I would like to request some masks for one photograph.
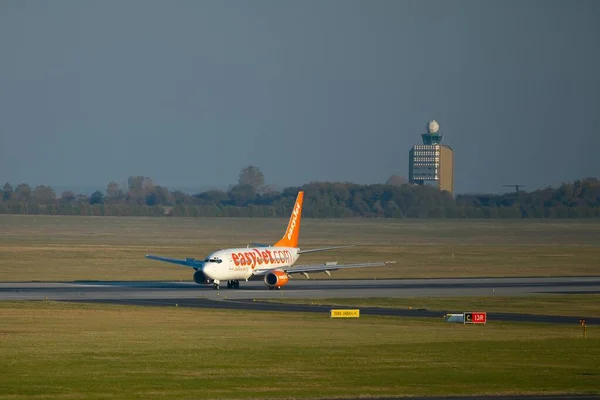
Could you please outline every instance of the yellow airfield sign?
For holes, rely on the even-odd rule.
[[[360,314],[360,310],[358,309],[353,310],[345,309],[331,309],[330,312],[330,318],[359,318]]]

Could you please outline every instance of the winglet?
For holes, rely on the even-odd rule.
[[[276,247],[298,247],[298,241],[299,235],[304,192],[299,190],[297,197],[292,213],[290,217],[286,231],[284,235],[278,242],[273,245]]]

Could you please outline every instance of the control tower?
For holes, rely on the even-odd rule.
[[[409,182],[414,184],[425,185],[434,185],[440,190],[444,190],[454,194],[454,151],[449,145],[441,143],[443,135],[439,131],[439,125],[435,119],[426,124],[427,133],[421,134],[422,138],[423,144],[413,146],[409,153]]]

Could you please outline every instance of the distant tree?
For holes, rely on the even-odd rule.
[[[175,191],[171,193],[174,199],[175,204],[178,205],[185,205],[191,203],[190,198],[190,196],[183,192],[179,191]],[[180,209],[182,213],[182,214],[178,216],[185,216],[184,212],[183,214],[183,209]]]
[[[130,192],[134,192],[136,194],[140,194],[144,195],[151,191],[153,191],[156,185],[154,183],[151,178],[147,177],[139,176],[132,176],[128,178],[128,187]]]
[[[257,191],[256,193],[256,188],[250,185],[235,185],[228,193],[229,196],[233,205],[238,206],[246,206],[250,202],[256,199]]]
[[[7,181],[3,187],[2,191],[3,191],[2,197],[4,202],[7,202],[11,200],[13,193],[13,187]]]
[[[157,204],[164,205],[170,205],[174,204],[174,197],[169,191],[166,187],[160,186],[156,186],[153,193],[157,194],[156,195],[156,200]]]
[[[128,179],[128,190],[131,191],[141,191],[145,177],[141,176],[130,176]]]
[[[159,204],[158,201],[157,194],[154,192],[150,192],[152,193],[148,193],[145,197],[145,204],[149,206],[154,206],[158,204]]]
[[[56,195],[53,189],[50,186],[40,185],[34,189],[33,194],[33,200],[39,204],[50,204],[56,200]]]
[[[367,216],[370,212],[370,208],[368,204],[361,195],[361,193],[357,191],[356,191],[353,197],[352,202],[352,210],[356,212],[360,215]]]
[[[211,190],[195,195],[195,197],[199,199],[203,204],[216,204],[229,202],[230,198],[229,194],[223,191],[219,190]]]
[[[113,181],[112,181],[107,185],[106,194],[107,192],[107,197],[113,199],[119,199],[123,197],[124,193],[119,184]]]
[[[98,204],[103,204],[104,200],[104,196],[102,192],[100,191],[95,191],[90,197],[89,202],[91,205]]]
[[[76,201],[79,203],[88,203],[89,201],[89,196],[88,196],[85,194],[78,194],[76,197]]]
[[[31,199],[32,191],[29,185],[24,183],[20,184],[19,184],[15,190],[15,193],[18,200],[23,202],[27,202]]]
[[[54,192],[50,186],[40,185],[33,190],[29,185],[22,183],[15,189],[7,182],[0,192],[0,213],[24,214],[140,216],[235,217],[256,217],[289,216],[299,190],[304,190],[305,198],[303,214],[307,217],[322,217],[333,218],[358,216],[369,217],[422,218],[600,218],[600,180],[592,177],[530,192],[522,191],[518,193],[465,195],[453,196],[434,187],[402,184],[405,180],[391,177],[387,184],[360,185],[347,182],[312,182],[299,187],[284,187],[281,191],[269,190],[260,174],[256,174],[261,179],[255,180],[255,185],[263,182],[259,188],[249,184],[236,184],[226,192],[215,190],[191,196],[179,191],[171,193],[167,188],[155,185],[149,177],[130,177],[129,182],[119,185],[112,181],[106,188],[106,193],[97,190],[90,196],[69,191],[62,194],[58,203]],[[250,183],[252,174],[261,171],[251,166],[246,169],[247,174],[241,173],[240,180]],[[121,188],[129,189],[126,196]]]
[[[250,165],[241,170],[239,175],[238,186],[251,186],[256,192],[263,187],[265,182],[264,176],[258,167]]]
[[[128,195],[129,201],[138,204],[145,204],[147,196],[154,191],[156,186],[151,178],[147,177],[139,176],[132,176],[128,178],[128,188],[129,190]]]
[[[265,185],[260,189],[261,195],[274,196],[278,194],[279,192],[279,190],[273,185]]]
[[[66,191],[62,193],[60,199],[61,202],[69,203],[75,200],[76,198],[76,194],[72,191]]]
[[[397,175],[393,175],[384,183],[387,185],[400,186],[407,183],[407,179],[404,177]]]

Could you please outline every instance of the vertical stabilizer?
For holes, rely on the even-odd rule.
[[[298,242],[300,227],[304,191],[299,191],[297,197],[287,228],[284,235],[278,242],[273,245],[276,247],[298,247]]]

